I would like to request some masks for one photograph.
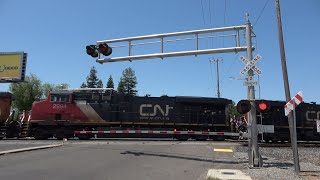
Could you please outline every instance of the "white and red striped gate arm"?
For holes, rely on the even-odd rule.
[[[293,112],[294,107],[297,107],[303,100],[302,91],[299,91],[284,107],[285,111],[285,115],[288,116],[288,115],[292,110]]]
[[[217,132],[199,131],[168,131],[146,130],[112,130],[108,131],[75,131],[73,132],[77,135],[82,134],[168,134],[177,135],[181,134],[186,135],[204,135],[223,136],[239,136],[239,133],[227,132]]]

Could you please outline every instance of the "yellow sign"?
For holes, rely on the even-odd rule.
[[[21,76],[24,76],[25,70],[24,53],[22,52],[19,52],[15,53],[0,53],[0,79],[3,80],[8,80],[17,81],[21,80]]]

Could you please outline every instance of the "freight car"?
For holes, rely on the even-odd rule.
[[[39,101],[33,103],[28,122],[29,135],[37,139],[46,139],[54,136],[58,139],[74,137],[75,131],[97,131],[128,130],[146,130],[171,131],[187,131],[226,132],[230,131],[229,119],[227,110],[232,101],[224,98],[190,97],[178,96],[174,97],[164,96],[159,97],[139,96],[132,96],[124,94],[119,94],[112,89],[78,89],[55,92],[51,92],[46,100]],[[169,136],[182,140],[192,139],[192,135],[184,134],[175,134]],[[89,139],[94,135],[85,133],[75,135],[80,139]],[[198,140],[204,140],[208,138],[208,134],[207,135],[193,137]],[[104,134],[99,137],[113,137],[109,134]],[[169,137],[161,134],[153,136]],[[129,137],[130,134],[125,134],[124,137]],[[116,137],[122,137],[119,133]],[[150,133],[147,137],[153,137]]]
[[[285,101],[275,101],[265,100],[263,101],[257,101],[257,122],[258,126],[263,127],[259,129],[262,131],[266,130],[270,132],[266,133],[261,132],[260,137],[264,140],[268,142],[273,141],[273,142],[278,141],[290,141],[290,133],[288,123],[288,118],[289,117],[285,116],[284,109]],[[320,105],[313,103],[309,103],[303,102],[298,106],[296,108],[296,116],[297,140],[313,141],[312,140],[316,141],[320,141],[320,134],[317,130],[317,121],[320,121]],[[265,103],[264,110],[260,110],[258,103],[261,102]],[[262,128],[266,126],[268,128]]]
[[[2,139],[5,137],[9,137],[9,138],[18,136],[20,132],[20,124],[18,121],[14,121],[13,116],[14,118],[15,111],[11,111],[11,106],[13,99],[14,101],[14,97],[11,93],[7,92],[0,92],[0,139]]]

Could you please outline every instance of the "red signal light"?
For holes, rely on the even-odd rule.
[[[112,53],[112,48],[110,47],[106,44],[99,44],[98,47],[98,51],[103,54],[103,55],[108,56]]]
[[[88,45],[87,47],[86,45],[86,50],[87,54],[95,58],[96,57],[98,57],[98,52],[96,50],[96,46],[94,45]]]
[[[244,114],[250,111],[251,109],[251,105],[249,101],[247,100],[242,100],[238,102],[236,108],[236,109],[240,114]]]
[[[263,111],[267,109],[267,104],[263,102],[259,104],[259,109]]]
[[[256,101],[256,103],[257,111],[261,113],[265,113],[269,111],[271,107],[270,105],[270,101],[263,100],[260,100]]]

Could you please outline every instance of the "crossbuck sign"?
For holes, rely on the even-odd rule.
[[[256,62],[258,62],[261,58],[261,57],[259,54],[257,55],[250,61],[245,58],[242,56],[241,55],[240,59],[245,65],[245,67],[241,70],[240,74],[243,75],[249,71],[251,69],[256,72],[256,73],[260,75],[261,74],[261,70],[255,66]]]

